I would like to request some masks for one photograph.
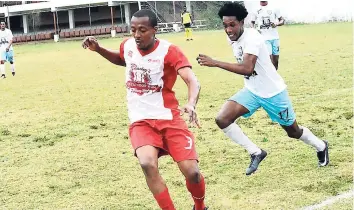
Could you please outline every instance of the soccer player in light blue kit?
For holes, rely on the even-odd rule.
[[[315,136],[308,128],[298,125],[295,118],[295,114],[287,91],[287,87],[283,79],[277,72],[269,56],[266,44],[263,37],[256,29],[250,28],[244,28],[244,20],[248,13],[246,9],[242,4],[228,2],[219,11],[218,15],[223,21],[224,28],[236,59],[238,63],[229,63],[215,60],[205,55],[198,55],[197,60],[201,66],[216,67],[244,76],[245,87],[229,99],[223,106],[216,118],[216,123],[231,140],[245,148],[251,157],[251,161],[249,166],[246,170],[246,175],[250,175],[256,171],[260,163],[267,155],[266,151],[261,149],[246,136],[235,122],[241,116],[248,118],[258,109],[262,107],[268,114],[271,119],[280,124],[287,133],[289,137],[302,140],[305,143],[312,146],[317,150],[318,166],[325,166],[329,163],[328,148],[328,143]]]
[[[7,28],[6,27],[5,21],[1,21],[0,24],[0,43],[1,61],[0,68],[1,76],[2,78],[6,78],[5,69],[5,62],[8,61],[11,65],[12,75],[15,76],[15,72],[14,59],[12,43],[13,35],[11,30]]]

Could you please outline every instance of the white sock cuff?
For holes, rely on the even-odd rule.
[[[1,74],[5,74],[5,64],[0,64],[0,72]]]
[[[303,126],[299,126],[303,131],[303,133],[301,137],[300,138],[303,142],[312,146],[316,148],[317,151],[322,151],[324,150],[326,146],[324,142],[316,136],[307,128]]]
[[[312,133],[308,128],[303,126],[299,126],[299,128],[303,130],[303,132],[300,138],[301,139],[307,138],[309,134],[313,134]]]
[[[304,136],[306,135],[307,131],[308,130],[310,130],[305,127],[300,125],[299,126],[299,127],[302,131],[303,129],[303,132],[300,138],[300,139]]]
[[[240,127],[235,123],[231,123],[229,126],[223,129],[222,129],[224,133],[226,133],[232,129],[236,127],[236,129],[240,129]]]

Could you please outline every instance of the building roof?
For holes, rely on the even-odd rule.
[[[34,3],[32,2],[28,4],[18,4],[18,2],[14,3],[14,2],[10,5],[0,7],[0,16],[3,15],[6,17],[8,16],[14,16],[34,13],[43,12],[68,10],[70,9],[83,8],[101,6],[115,6],[122,5],[130,3],[136,3],[136,1],[127,1],[121,2],[123,1],[101,0],[82,0],[78,1],[54,1],[38,2]]]

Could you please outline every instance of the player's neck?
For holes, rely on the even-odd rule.
[[[236,39],[237,42],[243,34],[244,33],[244,29],[243,27],[240,31],[239,35]]]
[[[152,44],[147,47],[148,48],[142,49],[138,49],[141,55],[145,56],[146,55],[152,52],[157,48],[159,44],[159,40],[155,38]]]
[[[156,43],[156,39],[154,39],[152,43],[150,45],[143,49],[139,49],[142,51],[146,51],[144,52],[149,51],[153,48],[154,48],[154,47]]]

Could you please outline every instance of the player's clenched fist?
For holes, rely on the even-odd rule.
[[[196,60],[197,60],[200,65],[203,66],[214,67],[216,66],[215,62],[211,57],[201,54],[199,54],[199,55]]]
[[[278,27],[277,26],[275,23],[271,23],[271,27],[274,28]]]
[[[90,36],[86,37],[83,41],[82,46],[84,49],[88,49],[87,48],[93,51],[98,51],[98,50],[100,47],[97,40],[94,36]]]

